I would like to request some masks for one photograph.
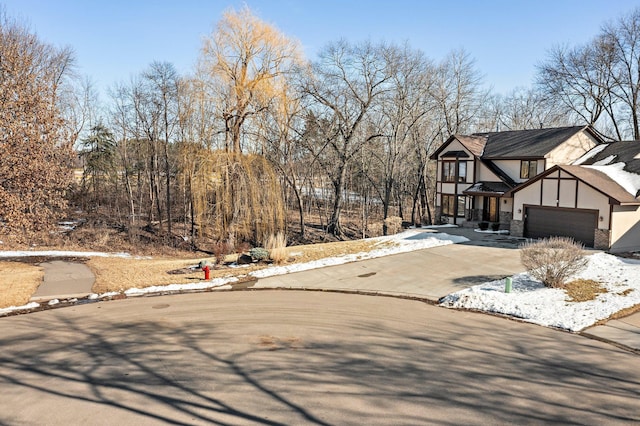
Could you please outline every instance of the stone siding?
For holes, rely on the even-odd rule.
[[[510,235],[512,236],[519,237],[523,237],[524,231],[524,221],[520,220],[511,220],[510,225]]]
[[[606,229],[595,229],[594,240],[594,249],[607,250],[610,248],[610,231]]]

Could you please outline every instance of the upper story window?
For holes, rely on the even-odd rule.
[[[442,162],[442,182],[456,182],[456,161],[451,161],[447,160]],[[467,166],[466,161],[458,161],[458,167],[457,182],[466,182]]]
[[[520,178],[525,179],[529,179],[534,177],[537,173],[537,160],[522,160],[521,163],[520,174]]]

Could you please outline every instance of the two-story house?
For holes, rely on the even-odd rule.
[[[483,133],[467,136],[453,135],[432,155],[431,159],[437,160],[436,217],[441,222],[474,227],[480,222],[490,222],[510,231],[511,235],[537,238],[555,235],[571,237],[587,246],[614,251],[640,251],[640,141],[605,143],[590,126]]]
[[[436,204],[435,208],[436,216],[441,222],[461,225],[474,226],[479,222],[500,223],[501,228],[509,229],[513,214],[513,203],[509,191],[540,173],[558,164],[570,164],[603,141],[590,126],[569,127],[482,133],[474,134],[469,136],[453,135],[431,156],[437,163]]]

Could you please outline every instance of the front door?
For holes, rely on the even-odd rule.
[[[499,205],[499,197],[484,197],[483,212],[483,216],[482,220],[488,222],[499,222],[499,213],[498,209]]]

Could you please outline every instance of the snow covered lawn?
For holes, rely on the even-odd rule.
[[[547,288],[541,283],[532,278],[525,272],[512,277],[513,281],[511,293],[505,293],[505,281],[501,280],[484,283],[449,295],[443,298],[440,305],[445,307],[477,310],[507,315],[540,325],[560,328],[576,332],[592,325],[598,321],[606,318],[623,309],[640,304],[640,260],[626,259],[603,253],[588,256],[589,262],[587,267],[574,278],[597,280],[608,292],[598,295],[593,301],[579,302],[568,301],[564,290]]]

